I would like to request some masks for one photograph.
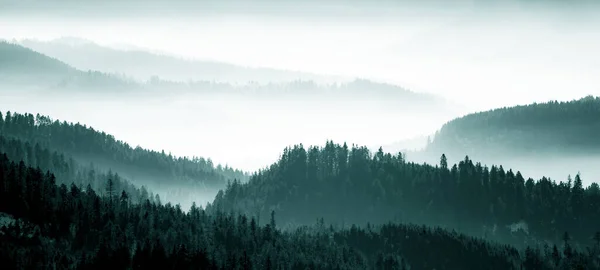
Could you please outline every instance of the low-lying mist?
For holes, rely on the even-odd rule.
[[[112,17],[107,14],[86,19],[72,16],[54,17],[43,19],[8,14],[0,19],[0,24],[11,26],[0,28],[0,37],[7,39],[37,38],[47,40],[68,36],[85,38],[103,45],[121,47],[125,44],[191,59],[205,59],[253,67],[265,67],[347,77],[359,77],[399,84],[414,90],[434,93],[477,110],[556,99],[567,100],[591,94],[599,94],[597,86],[600,78],[600,60],[595,52],[600,45],[600,38],[595,30],[599,27],[597,9],[590,9],[577,5],[567,8],[554,3],[524,4],[522,0],[489,5],[484,1],[471,4],[463,2],[442,6],[382,3],[370,5],[370,11],[347,16],[333,5],[329,7],[330,13],[307,12],[290,14],[288,9],[280,15],[248,13],[204,13],[200,16],[160,17],[128,16]]]
[[[133,54],[111,54],[112,58],[100,56],[84,58],[85,54],[98,53],[102,49],[54,51],[29,45],[77,69],[75,79],[49,78],[50,84],[30,77],[27,71],[9,75],[0,71],[0,107],[4,110],[48,115],[56,119],[78,122],[106,132],[132,145],[171,153],[176,156],[204,156],[218,163],[249,171],[263,168],[276,161],[284,147],[296,144],[320,145],[327,140],[368,146],[375,151],[380,146],[391,152],[424,147],[430,136],[447,121],[470,112],[492,108],[552,100],[569,100],[591,94],[600,96],[600,58],[596,52],[600,45],[598,11],[573,5],[568,8],[556,3],[524,3],[520,1],[498,3],[465,1],[441,6],[386,3],[368,4],[356,2],[367,9],[350,8],[340,9],[333,4],[311,9],[312,2],[295,11],[293,3],[275,7],[263,12],[256,8],[244,13],[241,4],[225,13],[215,11],[193,16],[195,9],[179,13],[173,11],[186,6],[180,3],[164,9],[164,16],[150,16],[157,5],[132,15],[138,2],[130,1],[122,7],[114,3],[96,6],[98,13],[88,17],[79,16],[74,4],[65,2],[62,6],[74,9],[50,8],[44,16],[30,15],[43,10],[43,4],[32,9],[29,15],[15,3],[0,12],[0,32],[0,39],[22,41],[30,38],[43,42],[68,37],[81,38],[120,52],[142,52],[147,54],[128,63],[139,63],[147,57],[165,56],[172,60],[149,61],[147,66],[125,66],[119,57]],[[365,87],[362,95],[321,94],[313,89],[299,87],[294,95],[280,94],[288,90],[275,83],[285,84],[302,78],[323,79],[333,84],[358,78],[398,85],[419,93],[425,93],[449,100],[453,105],[423,105],[400,96],[370,94],[375,85]],[[480,157],[461,153],[448,158],[457,161],[466,155],[485,164],[499,164],[522,171],[528,177],[549,176],[560,181],[580,171],[585,182],[595,180],[594,158],[564,156],[553,160],[490,156]],[[204,86],[185,88],[182,83],[219,80],[226,84],[253,85],[248,81],[258,81],[271,90],[260,93],[247,87],[235,93],[217,90],[207,93],[196,91]],[[206,70],[227,66],[223,74],[197,71],[198,65],[186,66],[170,58],[218,63]],[[441,153],[425,157],[410,153],[407,159],[438,164]],[[118,74],[118,78],[98,73],[93,70]],[[121,78],[136,79],[122,85]],[[269,68],[254,73],[253,68]]]
[[[312,98],[306,99],[259,99],[242,95],[215,95],[189,94],[167,97],[141,94],[104,97],[100,94],[26,94],[19,92],[11,94],[4,91],[1,95],[3,110],[36,113],[71,122],[79,122],[110,134],[132,145],[172,153],[177,156],[195,156],[210,157],[214,162],[249,171],[265,167],[277,160],[284,147],[295,144],[318,145],[328,139],[363,145],[372,145],[432,133],[444,122],[450,120],[452,116],[431,115],[414,113],[390,106],[380,106],[381,100],[363,101],[351,99],[346,100],[331,98],[321,100]]]

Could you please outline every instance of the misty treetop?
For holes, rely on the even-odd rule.
[[[286,100],[306,99],[319,100],[326,98],[335,100],[344,99],[348,101],[359,100],[365,105],[367,101],[377,108],[390,108],[396,110],[417,110],[423,114],[440,113],[457,110],[454,106],[449,105],[444,99],[431,95],[412,91],[399,86],[362,79],[325,81],[319,79],[312,76],[289,77],[285,80],[262,82],[250,80],[239,83],[219,80],[197,79],[174,80],[167,76],[162,77],[157,73],[144,80],[136,80],[126,77],[130,74],[121,72],[115,73],[115,68],[105,69],[108,73],[92,69],[82,70],[74,68],[57,59],[53,58],[17,44],[2,42],[0,46],[0,52],[9,55],[4,66],[6,71],[7,78],[21,77],[25,76],[32,84],[55,90],[73,90],[77,93],[85,94],[89,92],[94,94],[103,93],[119,94],[124,93],[132,94],[135,98],[141,94],[167,95],[187,94],[191,93],[209,95],[215,95],[230,94],[253,98]],[[49,83],[38,82],[33,74],[44,75],[51,79]],[[233,72],[232,76],[240,72],[231,67],[216,73],[223,74]],[[128,56],[143,57],[128,51]],[[188,67],[185,61],[181,60],[186,70],[193,69]],[[148,53],[146,57],[152,58],[159,57]],[[43,50],[52,53],[55,49],[47,49]],[[44,46],[32,46],[35,48]],[[41,68],[44,70],[34,71]]]
[[[42,41],[30,39],[19,40],[19,44],[60,60],[80,70],[94,70],[111,73],[126,74],[135,78],[139,81],[151,81],[156,83],[159,77],[164,80],[176,82],[199,81],[213,82],[246,83],[253,81],[261,83],[292,81],[300,79],[322,81],[326,79],[321,76],[307,73],[266,68],[253,68],[235,65],[227,63],[204,60],[194,60],[150,52],[140,48],[136,49],[122,50],[100,45],[89,40],[75,37],[62,37],[48,41]]]
[[[573,180],[557,183],[545,177],[539,180],[527,179],[520,173],[498,166],[488,167],[467,158],[457,164],[449,165],[444,154],[436,166],[407,162],[402,154],[393,155],[380,150],[372,155],[366,147],[339,145],[328,141],[325,147],[304,147],[300,145],[285,149],[279,161],[268,168],[255,173],[246,184],[233,181],[224,192],[219,192],[213,204],[207,207],[208,211],[239,211],[243,213],[265,217],[272,210],[276,210],[281,224],[306,224],[323,217],[327,222],[343,226],[385,223],[389,221],[409,222],[419,224],[436,225],[492,240],[520,245],[562,241],[563,232],[569,232],[576,243],[588,244],[593,242],[592,238],[600,229],[600,188],[596,183],[584,188],[579,174]]]
[[[154,195],[144,187],[138,188],[135,187],[117,173],[110,171],[105,172],[95,167],[91,164],[84,166],[80,164],[71,157],[68,157],[61,153],[44,148],[38,144],[32,145],[28,142],[24,142],[18,139],[4,137],[0,133],[0,152],[4,153],[11,160],[23,161],[25,166],[41,169],[44,173],[51,171],[57,178],[57,184],[63,184],[67,185],[74,184],[81,188],[92,188],[98,190],[102,190],[109,178],[116,189],[126,191],[132,199],[139,200],[149,198],[154,200]]]
[[[32,86],[53,89],[64,89],[69,88],[80,89],[100,88],[106,91],[110,91],[135,88],[135,84],[129,80],[112,75],[95,71],[80,71],[58,60],[16,44],[0,41],[0,76],[3,84],[17,84],[23,86]]]
[[[501,246],[452,232],[420,226],[388,224],[380,227],[352,228],[345,230],[328,229],[323,223],[290,231],[280,230],[273,211],[267,224],[261,225],[257,219],[243,215],[226,215],[221,212],[211,214],[194,206],[186,213],[178,206],[147,200],[137,203],[131,200],[127,192],[116,190],[109,179],[106,184],[106,192],[98,193],[90,188],[83,190],[74,185],[68,187],[64,184],[57,186],[55,176],[9,160],[5,154],[0,154],[0,217],[2,221],[0,232],[0,266],[4,269],[108,269],[146,269],[150,268],[173,269],[403,269],[599,269],[598,244],[584,253],[571,248],[566,237],[564,247],[529,248],[523,253],[510,246]]]
[[[567,102],[552,101],[545,103],[536,103],[527,105],[501,108],[467,115],[448,122],[439,131],[427,147],[427,151],[437,153],[476,153],[484,155],[490,153],[528,155],[535,157],[542,155],[564,155],[575,154],[596,155],[600,146],[600,117],[600,97],[589,96],[584,98]]]
[[[76,70],[64,63],[22,46],[4,41],[0,41],[0,71],[1,71],[0,75],[6,75],[22,73],[25,74],[30,73],[53,74],[57,73],[60,74],[68,74]]]
[[[0,119],[0,135],[18,138],[33,145],[38,144],[42,147],[52,149],[72,155],[78,160],[116,170],[131,171],[139,171],[144,176],[154,176],[143,178],[149,181],[177,181],[181,184],[199,184],[209,187],[224,187],[228,180],[238,179],[243,182],[246,178],[245,173],[227,166],[214,165],[210,159],[199,158],[175,157],[169,154],[144,149],[138,146],[134,148],[122,141],[115,139],[112,135],[101,132],[85,125],[69,123],[64,121],[53,120],[46,116],[27,114],[21,114],[8,112]],[[170,184],[178,184],[174,182]]]

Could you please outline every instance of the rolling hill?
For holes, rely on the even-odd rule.
[[[25,74],[38,75],[42,74],[55,75],[63,75],[76,72],[76,70],[70,66],[56,59],[48,57],[42,54],[19,45],[6,42],[0,42],[0,70],[3,75]]]
[[[503,164],[507,166],[519,166],[523,172],[538,177],[545,176],[562,179],[578,171],[589,180],[597,182],[600,178],[600,169],[596,165],[600,160],[600,125],[600,97],[589,96],[581,99],[564,102],[553,101],[549,102],[502,108],[470,114],[447,122],[435,135],[424,151],[409,153],[410,157],[421,161],[434,162],[443,153],[455,161],[466,155],[488,163]]]
[[[264,68],[253,68],[213,61],[185,59],[178,57],[155,53],[139,49],[121,50],[99,45],[91,41],[73,37],[65,37],[49,41],[41,41],[26,39],[18,42],[22,45],[65,62],[81,70],[95,70],[108,73],[126,74],[144,82],[155,76],[165,80],[182,82],[195,81],[213,81],[237,84],[245,84],[252,81],[260,83],[272,83],[302,80],[311,80],[319,82],[329,82],[340,79],[336,78],[306,73]]]
[[[106,92],[120,91],[126,89],[132,89],[138,86],[131,81],[117,76],[90,70],[86,72],[77,69],[61,61],[17,44],[0,41],[0,79],[1,77],[0,87],[7,90],[38,89],[60,90],[69,89],[75,89],[79,91],[91,89],[95,90],[100,89]]]
[[[600,139],[597,135],[600,131],[600,97],[589,96],[584,98],[567,102],[560,102],[554,101],[545,103],[503,108],[472,114],[450,121],[441,128],[427,148],[433,151],[441,152],[455,152],[459,151],[469,155],[471,151],[476,152],[491,151],[501,154],[537,155],[571,154],[590,155],[597,154],[600,147]]]
[[[595,183],[585,188],[579,175],[573,180],[558,183],[546,178],[534,180],[502,166],[485,166],[466,158],[457,164],[451,166],[443,156],[439,165],[435,166],[408,162],[402,155],[390,155],[381,151],[371,154],[366,147],[339,145],[329,142],[323,147],[304,148],[300,145],[285,149],[279,161],[266,169],[254,174],[246,184],[234,182],[224,191],[219,193],[214,202],[208,209],[214,211],[234,211],[264,217],[272,210],[277,211],[280,223],[294,226],[310,223],[319,218],[339,226],[379,224],[391,221],[439,226],[491,240],[518,245],[549,242],[559,243],[564,232],[569,232],[575,241],[588,244],[600,225],[600,187]]]
[[[522,253],[514,247],[496,244],[441,229],[422,226],[390,224],[376,227],[342,229],[326,228],[323,224],[287,231],[279,229],[273,212],[269,223],[263,225],[253,217],[241,215],[210,214],[205,210],[193,206],[188,213],[182,212],[180,208],[147,199],[138,203],[131,200],[126,192],[117,192],[108,184],[105,193],[88,188],[83,190],[73,184],[69,190],[63,185],[57,186],[51,173],[43,174],[40,170],[9,160],[5,154],[0,154],[0,265],[5,269],[55,268],[60,269],[146,269],[150,268],[169,269],[391,269],[522,269],[526,270],[553,269],[598,269],[597,246],[584,253],[573,248],[565,237],[565,248],[558,249],[555,244],[552,249],[527,248]]]
[[[198,157],[191,158],[183,157],[177,157],[161,152],[147,150],[140,147],[132,147],[124,142],[117,140],[113,136],[84,125],[57,121],[45,116],[7,112],[5,115],[0,114],[0,135],[8,140],[17,140],[21,146],[15,146],[13,151],[16,157],[24,156],[32,166],[39,165],[41,161],[35,161],[34,155],[28,152],[38,149],[45,149],[50,153],[55,152],[58,157],[62,156],[74,163],[73,167],[95,168],[100,171],[117,173],[137,186],[144,186],[168,201],[181,204],[184,208],[188,208],[194,202],[201,204],[212,200],[219,189],[226,187],[227,182],[236,179],[246,182],[247,176],[244,172],[226,166],[216,165],[209,159]],[[48,165],[40,166],[47,170],[55,168]],[[71,168],[73,173],[77,172],[76,168]]]

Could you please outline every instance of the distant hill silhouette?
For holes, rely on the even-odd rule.
[[[137,86],[134,83],[123,78],[108,74],[95,71],[81,71],[61,61],[17,44],[6,42],[0,42],[0,78],[2,78],[0,85],[46,88],[54,89],[58,88],[63,89],[73,88],[78,90],[94,88],[113,91],[125,88],[131,89]]]
[[[553,101],[545,103],[536,103],[528,105],[496,109],[467,115],[448,122],[439,131],[427,147],[429,151],[464,154],[486,152],[492,152],[496,155],[510,155],[569,154],[593,155],[599,153],[600,145],[600,97],[589,96],[584,98],[567,102],[561,102]]]
[[[187,82],[188,81],[214,81],[240,83],[246,83],[252,81],[262,83],[301,80],[329,81],[334,78],[307,73],[264,68],[253,68],[213,61],[184,59],[179,57],[156,53],[138,48],[122,50],[100,45],[88,40],[72,37],[64,37],[50,41],[22,40],[20,44],[61,60],[79,69],[86,70],[96,70],[111,73],[126,74],[139,80],[144,81],[156,76],[166,80]]]
[[[518,166],[526,174],[537,177],[547,176],[561,181],[569,175],[579,172],[588,180],[587,184],[600,180],[600,167],[596,165],[600,160],[600,105],[600,97],[589,96],[581,99],[564,102],[554,101],[502,108],[470,114],[450,121],[443,125],[423,151],[414,151],[407,154],[409,159],[417,161],[436,162],[441,154],[446,154],[449,160],[456,162],[466,155],[486,163],[502,164],[506,166]]]

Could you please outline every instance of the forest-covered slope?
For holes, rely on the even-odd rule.
[[[27,114],[21,114],[8,112],[3,116],[0,112],[0,134],[15,137],[29,142],[38,143],[43,146],[70,154],[79,159],[119,169],[126,168],[137,169],[140,174],[155,175],[149,180],[160,181],[167,181],[173,184],[180,182],[187,184],[200,184],[212,187],[224,186],[228,180],[236,179],[244,181],[246,176],[243,172],[226,166],[214,165],[211,160],[199,157],[190,159],[186,157],[174,157],[170,154],[144,149],[138,146],[134,148],[125,142],[118,140],[113,136],[84,125],[54,120],[46,116]]]
[[[145,51],[141,49],[131,50],[119,50],[97,44],[91,41],[73,37],[64,37],[49,41],[42,41],[26,39],[18,42],[24,46],[58,59],[75,67],[82,70],[95,70],[109,73],[126,74],[142,81],[146,81],[152,77],[156,76],[167,80],[184,82],[191,81],[215,81],[220,82],[247,83],[251,81],[262,83],[302,80],[314,80],[322,82],[326,81],[325,77],[312,74],[264,68],[250,68],[212,61],[184,59],[172,56]]]
[[[6,112],[3,116],[0,112],[0,134],[5,140],[16,139],[19,143],[13,146],[16,158],[23,157],[32,166],[39,166],[47,159],[38,157],[34,152],[41,149],[61,155],[71,162],[70,166],[91,167],[106,173],[110,171],[117,173],[137,186],[147,186],[149,190],[160,194],[165,199],[181,203],[184,207],[189,207],[192,201],[203,203],[212,200],[218,189],[224,188],[228,182],[237,179],[243,182],[248,178],[244,172],[226,166],[214,165],[210,159],[173,157],[169,154],[144,149],[140,147],[134,148],[110,135],[87,126],[53,120],[46,116]],[[45,165],[40,167],[48,171],[56,168]]]
[[[80,91],[88,89],[101,89],[104,91],[116,91],[126,89],[132,89],[136,87],[135,83],[123,78],[108,74],[95,71],[82,71],[74,68],[56,59],[16,44],[3,41],[0,41],[0,87],[14,87],[16,86],[28,88],[32,87],[46,89],[76,89]]]
[[[186,214],[180,208],[146,200],[140,203],[133,202],[125,191],[118,191],[109,183],[102,194],[92,189],[83,190],[72,184],[69,190],[66,185],[56,186],[54,175],[9,160],[5,154],[0,154],[0,211],[4,224],[0,230],[0,267],[6,269],[265,269],[503,269],[598,269],[598,245],[590,248],[586,254],[573,249],[567,239],[564,248],[527,249],[524,253],[508,246],[501,246],[442,230],[416,226],[390,224],[375,228],[353,228],[346,230],[337,230],[320,225],[289,231],[279,230],[273,212],[267,225],[260,224],[256,219],[241,215],[210,214],[195,206]]]
[[[585,185],[600,181],[600,146],[600,139],[597,135],[600,131],[600,97],[589,96],[584,98],[565,102],[550,102],[503,108],[470,114],[450,121],[443,125],[422,150],[410,151],[406,152],[409,159],[420,162],[437,163],[441,154],[445,154],[452,163],[459,162],[465,155],[487,164],[501,164],[507,167],[519,168],[521,172],[535,178],[545,177],[562,180],[579,172],[585,179]]]
[[[570,155],[598,155],[600,146],[600,97],[589,96],[584,98],[567,102],[551,102],[504,108],[471,114],[458,118],[447,123],[441,128],[426,149],[431,152],[462,155],[469,154],[504,156],[524,155],[536,157]]]
[[[60,61],[19,45],[6,42],[0,40],[0,70],[2,75],[7,75],[20,73],[33,74],[37,75],[42,74],[54,75],[58,74],[63,75],[76,72],[76,70],[70,66]]]
[[[306,224],[323,217],[326,222],[349,226],[353,224],[378,224],[394,221],[441,226],[487,239],[522,245],[526,243],[560,242],[566,231],[579,243],[589,244],[600,227],[600,189],[597,183],[585,188],[578,174],[574,180],[557,183],[546,178],[535,180],[526,178],[520,173],[501,166],[485,166],[466,158],[458,164],[449,165],[444,155],[439,165],[433,166],[407,162],[402,154],[392,155],[381,151],[371,154],[366,147],[339,145],[329,142],[323,147],[305,148],[301,145],[286,149],[278,162],[252,176],[248,184],[232,183],[224,192],[220,192],[209,210],[234,211],[265,217],[272,210],[277,211],[280,223]]]
[[[109,178],[117,190],[123,190],[130,194],[131,199],[139,200],[149,198],[154,200],[153,194],[148,192],[145,187],[138,188],[134,186],[118,174],[111,171],[104,171],[97,168],[92,164],[82,165],[75,161],[72,157],[66,156],[62,153],[44,148],[37,143],[33,145],[28,142],[13,138],[7,138],[0,133],[0,152],[4,153],[10,160],[23,161],[24,166],[40,169],[43,173],[52,172],[57,178],[57,184],[64,184],[68,186],[73,184],[80,188],[102,190]]]
[[[24,44],[40,50],[39,52],[18,44],[0,42],[0,80],[0,88],[4,87],[8,90],[17,90],[23,87],[34,87],[56,91],[68,90],[72,93],[86,93],[103,96],[107,93],[132,93],[136,98],[140,98],[142,93],[148,95],[161,95],[168,99],[183,94],[233,95],[264,100],[274,100],[279,103],[299,100],[333,102],[343,105],[369,107],[373,110],[386,110],[420,114],[422,118],[431,115],[443,116],[454,115],[463,109],[443,99],[429,94],[415,92],[399,86],[362,79],[339,81],[322,80],[314,76],[292,75],[282,71],[257,69],[249,69],[216,63],[205,63],[175,59],[165,56],[159,56],[143,52],[120,52],[87,43],[73,47],[74,51],[69,50],[68,45],[39,43],[25,40]],[[280,72],[288,79],[270,80],[216,80],[217,77],[247,77],[244,73],[265,73],[274,72],[266,77],[277,77]],[[182,78],[175,76],[163,76],[163,69],[179,75],[184,73],[176,70],[185,70],[189,73],[202,75]],[[152,68],[159,68],[156,72],[148,71],[143,80],[134,81],[127,76],[140,77],[141,67]],[[64,63],[63,58],[78,64],[73,67]],[[128,62],[129,64],[110,64],[111,61]],[[354,104],[353,100],[361,100],[361,105]],[[91,49],[89,55],[84,52]],[[114,67],[108,69],[105,64]],[[97,65],[89,64],[97,61]],[[77,53],[78,49],[85,51]]]

